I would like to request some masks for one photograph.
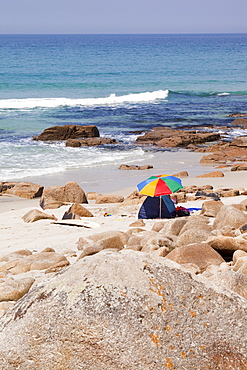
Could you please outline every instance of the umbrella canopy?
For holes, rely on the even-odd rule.
[[[183,188],[183,186],[181,180],[177,177],[164,174],[156,176],[152,176],[138,184],[137,187],[140,193],[146,195],[153,197],[171,194]]]

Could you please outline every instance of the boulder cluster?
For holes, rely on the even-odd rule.
[[[185,148],[197,152],[208,152],[209,154],[203,156],[200,161],[202,164],[231,165],[231,171],[247,170],[247,136],[243,135],[237,137],[232,140],[225,140],[225,134],[229,132],[233,127],[246,128],[247,126],[247,118],[238,118],[225,127],[218,126],[206,127],[198,127],[194,130],[183,128],[185,129],[174,129],[170,127],[155,127],[150,131],[145,133],[137,138],[136,142],[141,145],[153,145],[166,148]],[[243,113],[242,117],[247,117]],[[237,118],[242,115],[236,115]]]
[[[0,369],[48,369],[52,368],[93,370],[142,369],[245,369],[247,365],[247,288],[247,200],[226,206],[218,197],[246,194],[245,189],[223,189],[215,191],[210,185],[202,187],[194,186],[186,187],[175,195],[181,200],[203,200],[201,209],[186,217],[156,220],[136,220],[121,230],[121,223],[118,228],[100,232],[83,232],[70,253],[61,254],[46,245],[41,253],[25,249],[8,254],[0,259],[0,311],[3,315],[0,320]],[[104,204],[116,215],[126,216],[138,208],[145,197],[136,191],[126,197],[116,198],[95,193],[85,194],[77,183],[70,182],[62,186],[45,188],[39,203],[44,210],[33,210],[22,216],[24,222],[38,222],[42,219],[55,219],[45,211],[67,205],[66,217],[77,218],[92,217],[104,211]],[[90,206],[89,199],[94,200],[94,208]],[[100,208],[95,207],[97,199]]]
[[[225,134],[229,132],[234,127],[247,128],[247,118],[238,118],[225,127],[219,126],[201,127],[199,126],[192,130],[189,128],[174,128],[162,126],[156,127],[149,131],[144,133],[136,139],[135,145],[149,145],[162,148],[183,148],[202,153],[206,152],[210,153],[202,157],[200,162],[205,164],[232,165],[231,171],[247,170],[247,136],[241,135],[232,140],[225,140]],[[101,137],[98,128],[93,125],[84,126],[82,125],[66,125],[62,126],[54,126],[46,129],[39,135],[33,137],[33,140],[48,141],[65,141],[66,146],[75,147],[106,145],[119,143],[114,139]],[[119,169],[131,170],[135,169],[137,170],[151,168],[149,165],[143,166],[123,164]],[[246,117],[246,114],[237,114],[230,117]],[[136,133],[142,133],[137,131]]]
[[[66,125],[62,126],[54,126],[46,129],[39,135],[34,136],[32,140],[41,141],[65,141],[66,146],[71,147],[94,146],[109,144],[115,144],[118,142],[114,139],[101,137],[98,128],[94,125]]]

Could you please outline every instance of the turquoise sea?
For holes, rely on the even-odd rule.
[[[229,113],[247,113],[247,34],[197,34],[179,35],[0,35],[0,181],[25,180],[39,176],[69,173],[68,171],[101,169],[125,163],[130,164],[137,164],[145,158],[145,164],[153,158],[154,152],[149,148],[140,148],[135,146],[136,130],[147,130],[160,125],[178,127],[203,125],[209,129],[213,125],[230,125],[233,119],[228,117]],[[47,127],[67,124],[94,124],[98,126],[101,136],[113,137],[120,141],[120,145],[88,148],[66,148],[64,143],[43,143],[32,141],[32,137],[40,133]],[[230,135],[244,134],[244,130],[233,130]]]

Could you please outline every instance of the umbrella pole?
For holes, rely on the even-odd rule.
[[[160,217],[159,217],[161,220],[161,195],[160,198]]]

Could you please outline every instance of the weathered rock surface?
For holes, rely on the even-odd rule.
[[[124,248],[124,244],[122,239],[120,235],[114,235],[103,238],[102,238],[93,243],[89,245],[87,245],[82,249],[82,253],[80,255],[78,259],[84,258],[86,256],[92,255],[98,253],[103,250],[108,249],[122,250]]]
[[[218,272],[212,275],[209,279],[214,281],[215,283],[219,283],[230,289],[246,299],[247,299],[247,276],[241,273],[233,271],[221,271],[223,272]]]
[[[102,239],[105,239],[110,238],[114,236],[118,236],[121,240],[124,246],[125,244],[126,246],[128,239],[127,234],[121,231],[115,230],[110,230],[112,231],[108,231],[99,233],[89,236],[89,239],[95,242],[97,242]]]
[[[25,223],[35,222],[42,219],[50,219],[54,220],[54,217],[50,215],[36,209],[28,211],[22,218]]]
[[[98,195],[95,200],[95,204],[113,203],[122,203],[124,201],[124,197],[120,195]]]
[[[239,195],[239,191],[238,189],[228,188],[224,188],[222,189],[218,189],[217,192],[220,197],[232,197],[237,196]]]
[[[229,226],[237,228],[246,223],[247,221],[247,215],[242,211],[232,206],[222,206],[216,216],[213,225],[214,229],[220,229],[225,226]]]
[[[41,197],[44,187],[30,182],[18,182],[16,183],[3,183],[2,187],[2,191],[3,191],[7,194],[9,194],[29,199],[38,198],[36,197]]]
[[[233,271],[235,271],[241,273],[245,275],[247,275],[247,254],[245,255],[244,255],[240,257],[238,257],[233,267]],[[235,254],[237,252],[236,250]]]
[[[152,257],[139,252],[125,251],[118,253],[102,253],[82,259],[49,281],[36,286],[0,319],[0,367],[6,370],[23,369],[28,370],[61,369],[72,370],[76,369],[87,370],[140,370],[147,369],[154,370],[166,368],[224,370],[233,369],[244,370],[247,365],[247,300],[221,286],[181,270],[178,265],[168,259]]]
[[[187,171],[182,171],[180,172],[173,175],[173,176],[177,177],[182,178],[188,177],[189,175]]]
[[[69,203],[88,203],[85,193],[75,181],[71,181],[62,186],[54,186],[48,187],[44,189],[43,194],[40,200],[40,205],[42,209],[51,209],[58,208],[64,204]]]
[[[41,270],[46,269],[53,266],[62,261],[67,261],[66,257],[54,252],[41,252],[25,256],[19,256],[19,258],[13,259],[11,258],[7,263],[0,265],[0,272],[9,272],[15,275],[27,272],[33,270]]]
[[[86,195],[87,199],[90,200],[95,200],[97,196],[98,195],[102,195],[102,194],[95,192],[88,192]]]
[[[18,300],[28,292],[34,282],[34,279],[30,277],[17,280],[16,280],[11,277],[8,277],[4,279],[0,279],[0,302],[5,301],[16,301]]]
[[[247,169],[247,163],[238,163],[240,164],[235,164],[235,165],[231,167],[231,171],[246,171]]]
[[[178,234],[180,236],[185,232],[192,229],[204,229],[210,232],[212,230],[212,226],[207,224],[209,223],[209,220],[207,218],[201,215],[192,215],[192,216],[184,218],[183,219],[187,220],[186,224],[185,222]]]
[[[140,219],[138,220],[133,222],[128,226],[131,227],[144,227],[145,225],[144,221],[142,220],[144,219]]]
[[[211,200],[212,201],[207,201],[203,202],[202,207],[201,214],[208,217],[216,217],[216,216],[220,210],[223,205],[224,205],[223,202],[219,201]]]
[[[145,170],[153,168],[153,166],[151,165],[141,165],[143,166],[135,165],[129,165],[123,164],[119,166],[119,169],[122,170]]]
[[[70,139],[87,138],[96,137],[100,137],[98,129],[95,125],[82,126],[80,125],[65,125],[63,126],[55,126],[45,129],[40,135],[36,136],[33,137],[33,140],[46,141],[58,141]]]
[[[137,251],[141,251],[142,247],[141,242],[142,238],[140,236],[136,235],[133,235],[129,237],[126,248],[129,249],[131,249]]]
[[[182,233],[182,235],[180,232],[179,238],[177,242],[177,245],[181,247],[181,246],[185,246],[189,244],[196,243],[198,243],[206,241],[211,235],[211,231],[207,229],[207,225],[205,224],[203,228],[190,228]]]
[[[174,249],[176,245],[175,244],[171,238],[166,237],[166,236],[161,234],[154,231],[145,231],[142,236],[141,241],[142,251],[145,252],[150,252],[158,250],[163,247],[162,252],[162,256],[163,256],[167,255],[170,251]]]
[[[231,123],[232,126],[246,127],[247,125],[247,119],[243,118],[238,118],[236,119],[232,122]]]
[[[78,139],[70,139],[66,140],[66,144],[64,144],[68,147],[77,147],[92,146],[96,146],[110,144],[115,144],[118,142],[115,140],[116,139],[95,137],[96,138]]]
[[[211,238],[207,240],[207,242],[210,246],[216,250],[221,252],[227,255],[231,255],[235,251],[240,250],[247,251],[247,240],[240,235],[241,236],[233,237],[220,235],[220,236],[211,237]]]
[[[212,265],[219,265],[224,262],[224,260],[219,253],[218,253],[211,247],[205,243],[196,243],[176,248],[168,254],[167,253],[166,257],[180,264],[185,264],[192,263],[199,267],[201,273],[209,266]]]
[[[17,251],[10,253],[6,255],[1,258],[0,257],[0,262],[7,262],[18,259],[19,258],[23,258],[21,257],[32,255],[32,252],[28,250],[17,250]]]
[[[246,135],[244,136],[239,136],[233,139],[230,145],[233,146],[247,147],[247,137]],[[247,125],[247,120],[245,120],[246,122]]]
[[[215,177],[224,177],[224,173],[220,171],[212,171],[214,172],[207,173],[202,175],[196,176],[196,178]]]
[[[177,218],[169,220],[162,224],[160,223],[160,227],[162,225],[162,226],[159,230],[159,224],[158,222],[154,224],[152,229],[155,231],[161,231],[159,232],[163,235],[174,235],[178,236],[180,233],[182,229],[186,224],[188,221],[189,220],[185,217],[180,217],[178,218]]]
[[[233,265],[237,262],[238,258],[245,256],[247,256],[247,253],[246,252],[241,250],[238,250],[233,253],[232,261]]]
[[[14,301],[4,301],[0,302],[0,316],[2,316],[5,312],[7,310],[10,308],[12,308],[16,302]]]
[[[137,137],[137,142],[142,143],[151,143],[156,144],[161,147],[186,147],[192,144],[199,144],[212,141],[219,140],[221,136],[217,133],[213,133],[197,132],[194,130],[177,130],[179,129],[174,130],[170,128],[164,127],[154,127],[151,132],[148,132],[141,136]]]
[[[75,203],[69,208],[68,213],[73,213],[79,216],[80,217],[94,217],[92,213],[87,209],[80,204],[79,203]]]
[[[124,199],[124,201],[119,205],[122,206],[133,205],[142,203],[146,198],[146,196],[144,195],[139,193],[138,191],[134,191]]]

